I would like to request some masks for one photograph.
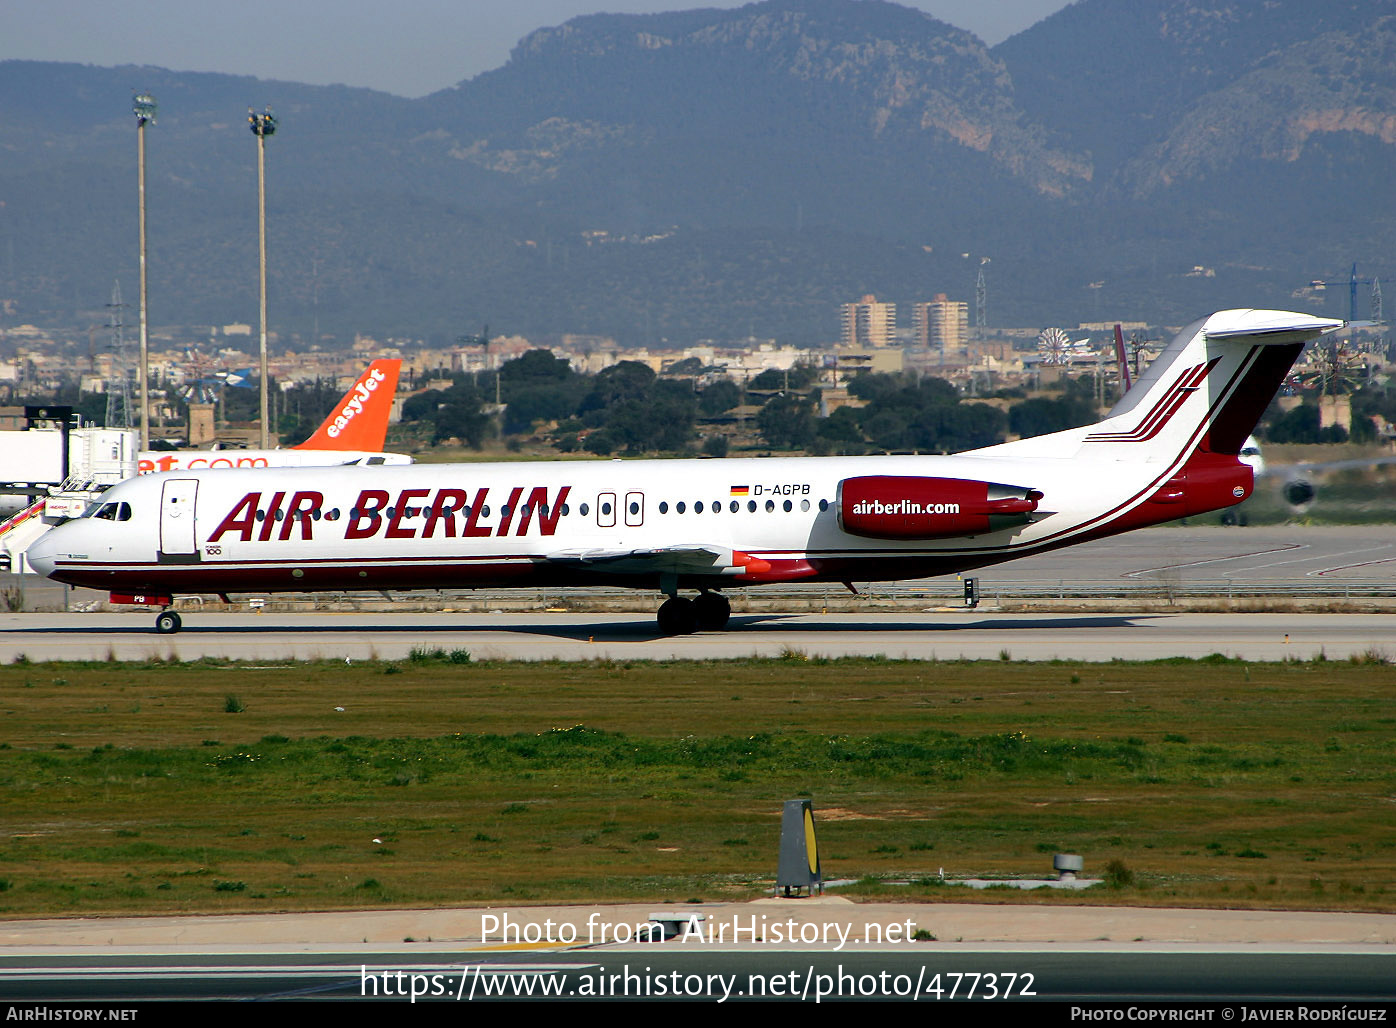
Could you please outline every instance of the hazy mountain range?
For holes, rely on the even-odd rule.
[[[151,322],[163,326],[256,321],[255,143],[244,118],[248,104],[273,106],[282,127],[267,144],[273,329],[450,337],[465,332],[606,333],[634,343],[764,335],[805,344],[837,337],[837,304],[867,291],[906,305],[940,291],[972,303],[974,278],[986,257],[989,325],[1032,325],[1118,317],[1175,323],[1221,306],[1314,306],[1290,294],[1315,278],[1390,274],[1396,129],[1396,0],[1081,0],[996,47],[911,9],[872,0],[773,0],[736,9],[584,17],[525,36],[503,67],[417,101],[348,87],[318,87],[221,75],[12,61],[0,66],[0,298],[16,301],[8,321],[92,324],[118,277],[128,301],[136,295],[135,135],[130,93],[148,88],[160,102],[159,122],[148,130]],[[1346,314],[1346,290],[1329,290],[1328,312]]]

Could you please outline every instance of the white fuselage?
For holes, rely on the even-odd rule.
[[[410,466],[375,469],[325,468],[258,472],[212,471],[144,476],[108,491],[103,502],[130,504],[126,520],[88,517],[52,533],[55,576],[78,584],[129,591],[184,592],[440,587],[522,583],[522,579],[652,585],[661,570],[616,578],[605,564],[587,562],[589,553],[615,559],[627,552],[693,548],[738,552],[771,565],[764,575],[725,574],[731,584],[798,579],[886,579],[963,570],[1069,541],[1103,528],[1100,514],[1138,500],[1170,472],[1167,466],[1135,461],[1102,466],[1081,461],[963,455],[959,456],[514,463]],[[842,531],[837,506],[840,482],[860,475],[948,477],[1012,483],[1043,492],[1039,516],[1011,529],[936,541],[862,538]],[[724,575],[680,570],[679,577],[696,582]]]

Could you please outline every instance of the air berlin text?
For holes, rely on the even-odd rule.
[[[899,501],[886,503],[876,500],[865,500],[853,506],[852,513],[856,515],[884,515],[957,514],[961,513],[961,505],[957,503],[942,503],[924,504],[904,499]]]
[[[561,486],[551,501],[546,487],[531,488],[513,487],[499,508],[491,510],[489,487],[471,491],[457,488],[399,490],[395,500],[387,490],[363,489],[352,507],[343,514],[336,508],[327,511],[323,493],[314,490],[276,491],[264,502],[262,492],[250,492],[237,502],[206,541],[215,544],[228,535],[246,542],[312,540],[315,526],[330,527],[343,518],[345,540],[380,538],[400,539],[463,538],[528,534],[531,528],[544,537],[555,535],[571,486]],[[493,515],[493,524],[482,523]]]

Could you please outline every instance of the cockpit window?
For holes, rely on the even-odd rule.
[[[131,520],[132,512],[129,503],[123,502],[108,502],[100,506],[92,516],[98,519],[123,522]]]

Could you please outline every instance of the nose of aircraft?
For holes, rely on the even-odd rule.
[[[41,575],[48,576],[52,573],[56,564],[57,549],[54,540],[55,531],[51,530],[40,537],[31,544],[26,552],[26,557],[30,566]]]

